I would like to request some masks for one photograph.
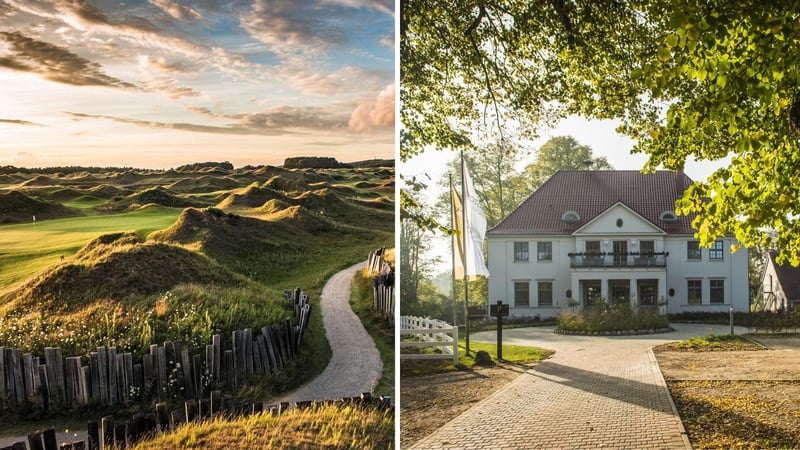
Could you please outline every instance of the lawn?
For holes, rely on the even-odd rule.
[[[486,351],[493,361],[497,361],[497,349],[496,344],[470,341],[470,355],[466,355],[466,344],[464,339],[459,339],[459,366],[454,366],[451,360],[406,360],[401,365],[401,373],[402,377],[428,375],[438,373],[471,368],[476,365],[475,354],[479,351]],[[555,352],[537,347],[503,344],[503,362],[518,364],[531,363],[546,359]],[[430,347],[422,347],[419,351],[429,351]]]
[[[59,263],[62,255],[68,258],[93,239],[102,234],[121,231],[133,231],[142,236],[171,225],[180,214],[181,209],[154,206],[122,214],[70,218],[0,226],[0,268],[0,296],[10,291],[20,283],[50,266]]]

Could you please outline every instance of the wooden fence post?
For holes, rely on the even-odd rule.
[[[66,393],[64,379],[64,370],[62,352],[60,348],[47,347],[45,350],[45,358],[47,370],[47,376],[49,383],[49,387],[50,399],[58,406],[64,405],[66,401]]]
[[[116,405],[118,400],[117,375],[117,366],[116,361],[117,351],[116,347],[107,347],[107,354],[108,379],[109,399],[109,403],[111,406]]]

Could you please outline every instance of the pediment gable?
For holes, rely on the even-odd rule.
[[[574,232],[572,235],[665,235],[666,232],[623,203],[617,202],[591,219],[585,224]]]

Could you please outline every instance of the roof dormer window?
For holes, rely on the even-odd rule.
[[[664,211],[660,214],[659,218],[661,221],[668,222],[673,222],[677,221],[677,217],[675,213],[672,211]]]
[[[573,210],[568,210],[563,213],[562,217],[562,221],[567,222],[576,222],[580,221],[580,216],[578,212]]]

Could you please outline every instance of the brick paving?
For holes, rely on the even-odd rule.
[[[503,342],[507,344],[530,345],[557,350],[553,357],[539,364],[410,448],[419,449],[692,449],[652,352],[652,347],[667,342],[713,333],[722,334],[729,332],[729,328],[678,324],[674,332],[656,335],[608,337],[565,336],[553,334],[552,329],[542,328],[504,330]],[[495,332],[483,332],[470,336],[473,341],[494,342]]]

